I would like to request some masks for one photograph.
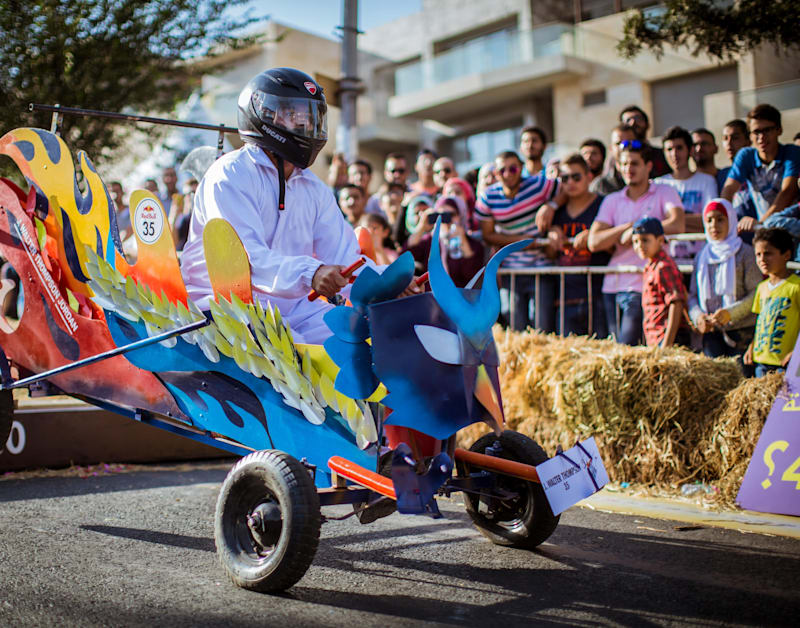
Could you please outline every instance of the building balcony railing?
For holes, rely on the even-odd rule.
[[[792,110],[800,108],[800,79],[737,92],[739,115],[742,117],[746,116],[747,112],[760,103],[768,103],[781,111]]]
[[[557,55],[573,54],[574,40],[571,36],[574,26],[555,22],[529,31],[505,30],[482,36],[438,54],[429,60],[422,60],[398,67],[395,71],[395,95],[402,95],[428,88],[470,74],[485,73],[502,68],[532,61],[536,59]]]

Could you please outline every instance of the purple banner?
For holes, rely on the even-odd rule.
[[[760,436],[736,500],[742,508],[762,512],[800,516],[800,341],[798,341],[787,369],[784,386],[780,389]]]

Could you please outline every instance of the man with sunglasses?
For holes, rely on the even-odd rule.
[[[484,241],[488,244],[497,248],[528,238],[544,238],[548,231],[537,226],[537,211],[545,204],[552,213],[566,198],[555,179],[548,179],[541,173],[528,177],[522,176],[523,164],[518,155],[511,150],[499,154],[495,160],[495,171],[499,181],[485,188],[476,203],[475,212],[480,222]],[[510,276],[503,275],[501,293],[504,303],[504,313],[509,314],[513,303],[513,320],[508,321],[514,330],[523,330],[534,323],[536,328],[549,333],[555,332],[555,277],[544,275],[540,278],[539,295],[536,299],[536,284],[534,275],[516,275],[512,293]],[[557,241],[546,244],[536,243],[521,251],[509,255],[501,265],[505,268],[517,268],[521,269],[549,265],[561,243]],[[532,317],[530,312],[532,304],[536,310]]]
[[[433,180],[440,193],[443,189],[446,182],[452,178],[457,178],[457,174],[454,163],[450,157],[440,157],[434,162],[433,169]]]
[[[771,216],[780,213],[797,200],[798,194],[798,176],[800,172],[800,147],[789,144],[781,144],[778,140],[782,132],[781,115],[777,109],[767,104],[760,104],[750,111],[747,116],[748,131],[756,147],[741,148],[736,155],[721,194],[722,198],[732,201],[743,184],[748,184],[749,192],[757,213],[758,221],[750,221],[748,225],[754,228]]]
[[[633,225],[638,219],[649,216],[661,221],[665,234],[682,233],[684,228],[684,213],[680,198],[672,187],[651,182],[652,160],[649,147],[640,140],[624,141],[620,158],[621,172],[627,187],[606,197],[603,201],[597,216],[589,231],[588,246],[592,252],[614,249],[609,266],[633,266],[644,267],[643,261],[632,248]],[[603,283],[603,296],[609,327],[618,342],[630,345],[641,344],[643,333],[642,287],[642,274],[636,273],[606,274]]]
[[[553,240],[565,239],[557,260],[559,266],[606,266],[610,259],[610,253],[605,251],[590,252],[588,248],[589,228],[597,216],[603,197],[589,191],[591,176],[589,165],[579,153],[568,156],[561,164],[559,179],[568,201],[559,207],[555,214],[551,231],[557,232],[551,236]],[[562,335],[585,335],[594,333],[599,338],[607,337],[608,331],[602,297],[602,275],[596,274],[591,276],[592,286],[592,297],[590,302],[586,276],[565,275],[563,299],[557,301],[557,325]],[[562,300],[564,304],[564,327],[560,327],[561,316],[560,311]],[[589,308],[592,308],[592,324],[589,328]]]
[[[404,194],[410,190],[407,183],[408,169],[406,157],[401,153],[390,153],[385,157],[383,177],[386,184],[397,184],[403,186]],[[381,207],[381,190],[369,197],[366,208],[366,213],[371,213],[382,214],[388,218]]]

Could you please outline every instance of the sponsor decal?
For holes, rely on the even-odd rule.
[[[303,83],[305,87],[308,90],[311,95],[316,95],[317,91],[317,87],[313,82],[307,81]]]
[[[155,200],[150,198],[145,198],[137,204],[134,214],[134,227],[139,238],[144,242],[148,244],[156,242],[162,234],[164,225],[163,213],[157,205]]]
[[[55,311],[71,336],[79,328],[68,304],[62,296],[57,285],[50,274],[39,252],[38,246],[24,224],[15,221],[14,225],[20,240],[23,242],[25,251],[39,279],[39,283],[45,290],[55,308]]]
[[[286,143],[286,138],[282,136],[266,125],[262,124],[261,129],[266,133],[278,141],[282,143]]]

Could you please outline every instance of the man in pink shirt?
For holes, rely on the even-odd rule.
[[[652,183],[649,179],[652,168],[652,159],[647,145],[637,140],[623,142],[620,163],[621,173],[626,185],[622,190],[611,194],[604,199],[597,216],[590,228],[588,243],[590,251],[606,250],[615,246],[609,266],[634,265],[643,269],[643,260],[636,254],[631,245],[633,225],[638,219],[648,216],[661,220],[665,234],[682,233],[684,228],[684,211],[680,198],[674,189],[666,185]],[[640,273],[606,274],[603,285],[603,294],[609,326],[618,342],[632,345],[641,344],[643,315],[641,306],[642,278],[641,272]]]

